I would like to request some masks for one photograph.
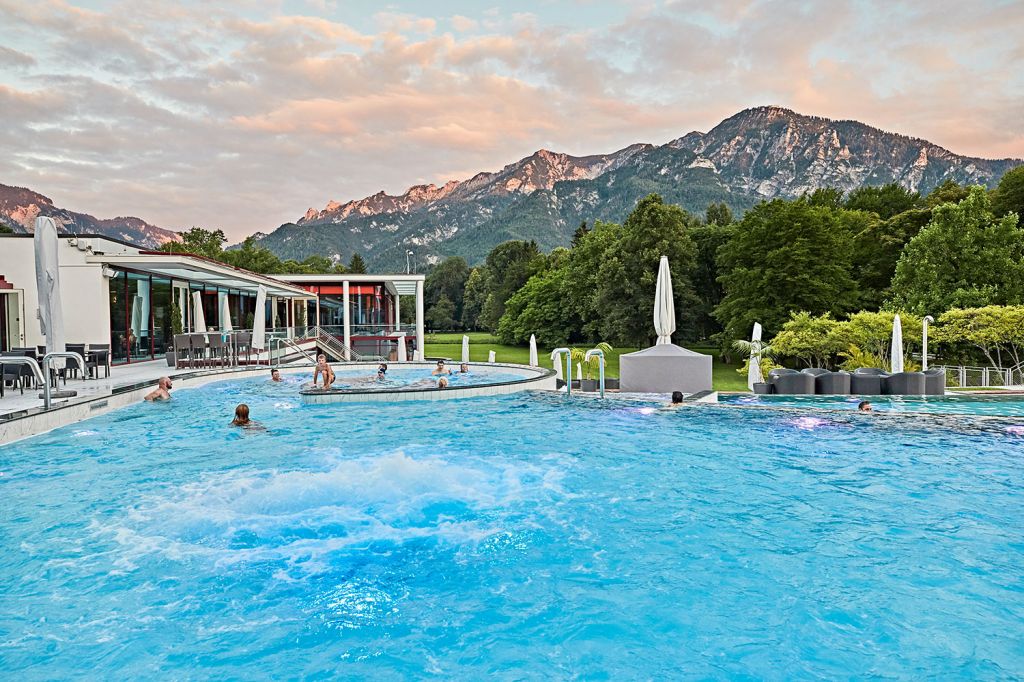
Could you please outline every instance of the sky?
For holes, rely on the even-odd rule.
[[[859,120],[886,130],[921,137],[961,154],[995,158],[1024,156],[1024,1],[746,0],[373,2],[361,0],[238,0],[234,2],[146,0],[0,0],[0,183],[38,190],[62,207],[103,217],[134,215],[168,229],[223,228],[232,241],[300,218],[306,209],[386,191],[399,194],[411,185],[466,178],[480,171],[499,169],[542,148],[579,155],[613,151],[635,142],[663,143],[694,130],[705,131],[744,108],[772,103],[812,115]]]

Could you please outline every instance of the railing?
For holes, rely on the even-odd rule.
[[[375,362],[385,362],[386,358],[380,355],[366,355],[360,354],[344,344],[333,332],[321,327],[314,327],[315,337],[319,346],[327,353],[334,356],[338,361]]]
[[[566,391],[567,397],[571,396],[572,384],[572,377],[571,350],[567,348],[563,347],[561,348],[557,348],[552,351],[551,356],[553,363],[557,361],[558,356],[564,354],[565,356],[565,375]]]
[[[403,334],[411,337],[415,336],[416,329],[415,325],[375,324],[354,324],[350,326],[350,336],[397,336]],[[319,325],[319,329],[340,338],[344,338],[344,325]]]
[[[281,361],[285,354],[282,348],[287,347],[303,356],[312,364],[316,364],[316,357],[301,347],[294,341],[288,338],[276,338],[270,341],[270,352],[269,361],[274,362],[273,351],[276,345],[277,352],[276,359],[276,364],[280,367]]]
[[[945,370],[947,387],[961,388],[1006,387],[1020,386],[1024,385],[1024,367],[1020,365],[1011,368],[1003,368],[968,366],[939,366],[938,368]]]
[[[77,362],[80,369],[84,372],[86,371],[86,364],[84,359],[78,352],[51,352],[44,355],[42,362],[42,375],[49,377],[49,369],[52,358],[66,358],[73,359]],[[51,398],[51,385],[49,380],[44,380],[44,409],[50,409],[52,401]],[[74,395],[73,393],[68,395]]]
[[[599,360],[599,385],[600,395],[603,399],[605,396],[605,358],[604,353],[601,349],[595,348],[586,352],[584,359],[584,361],[589,363],[593,357],[597,357]]]

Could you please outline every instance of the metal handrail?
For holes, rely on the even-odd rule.
[[[33,358],[25,356],[4,356],[0,358],[0,365],[27,365],[32,368],[34,377],[38,383],[49,383],[44,378],[44,376],[37,361]]]
[[[276,342],[278,354],[277,355],[277,366],[281,366],[281,359],[284,355],[281,351],[281,346],[286,345],[299,353],[313,364],[316,364],[316,358],[311,356],[303,349],[296,344],[290,339],[283,338],[271,339],[272,344]]]
[[[595,348],[587,351],[584,357],[584,362],[588,362],[595,356],[599,358],[599,383],[600,395],[603,399],[605,396],[605,357],[604,353],[601,349]]]
[[[364,355],[360,354],[341,341],[333,334],[319,326],[314,326],[313,329],[318,342],[338,356],[344,361],[367,362],[387,362],[385,357],[378,355]]]
[[[565,377],[566,385],[566,392],[567,396],[571,396],[572,373],[571,368],[571,351],[569,348],[561,347],[553,350],[550,357],[554,363],[557,356],[564,354],[566,367]]]
[[[44,409],[50,409],[51,405],[51,389],[49,379],[48,381],[50,362],[52,358],[67,358],[77,360],[80,369],[84,372],[86,371],[86,364],[84,359],[78,352],[62,351],[56,351],[45,354],[43,358],[42,365],[43,374],[48,378],[44,382]]]

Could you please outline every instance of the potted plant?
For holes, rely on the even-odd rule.
[[[753,384],[753,392],[758,395],[766,395],[770,393],[770,385],[765,381],[765,377],[774,369],[782,367],[774,361],[775,352],[773,348],[764,342],[758,341],[736,340],[733,345],[736,350],[748,356],[737,372],[744,376],[749,376],[751,357],[758,357],[758,379]]]
[[[166,359],[168,367],[176,367],[176,351],[173,345],[173,338],[183,333],[182,314],[181,308],[177,300],[172,298],[170,309],[171,319],[171,324],[172,342],[167,345]]]
[[[596,392],[599,388],[600,364],[600,359],[596,356],[592,357],[589,361],[585,359],[587,351],[575,348],[574,347],[571,351],[571,355],[574,366],[579,363],[583,369],[583,378],[580,383],[581,390],[587,392]],[[607,356],[612,352],[612,347],[607,342],[600,342],[595,345],[595,348],[601,350],[605,355],[606,370],[607,368]],[[608,380],[606,377],[606,388],[608,388]]]

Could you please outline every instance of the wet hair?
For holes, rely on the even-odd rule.
[[[671,396],[671,402],[674,404],[683,403],[684,394],[680,391],[674,391]]]
[[[859,403],[857,409],[860,411],[864,411],[865,407],[869,408],[872,406],[871,405],[870,401],[864,400]]]
[[[381,371],[386,373],[388,369],[388,365],[385,363],[381,363],[378,368],[378,371]]]
[[[439,366],[441,366],[445,365],[445,361],[443,359],[439,359],[437,362],[438,367]]]
[[[247,404],[243,403],[236,406],[234,419],[232,424],[244,424],[249,422],[249,408]]]
[[[440,388],[447,388],[448,386],[448,381],[446,378],[442,377],[438,379],[437,387]]]
[[[271,375],[275,375],[274,374],[279,372],[279,369],[275,368],[274,368],[270,370]]]

